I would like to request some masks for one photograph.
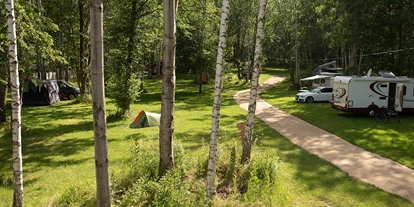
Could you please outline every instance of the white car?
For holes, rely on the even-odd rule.
[[[333,89],[330,87],[319,87],[315,88],[310,91],[305,90],[300,92],[296,94],[296,101],[300,102],[304,102],[311,103],[315,101],[328,101],[332,100],[332,93]]]

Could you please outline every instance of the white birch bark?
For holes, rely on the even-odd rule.
[[[163,175],[167,169],[172,169],[174,166],[173,143],[174,129],[174,114],[175,92],[176,83],[175,70],[176,39],[176,18],[178,6],[178,0],[164,0],[163,13],[164,11],[164,42],[163,55],[162,78],[162,90],[161,99],[162,97],[161,109],[160,128],[159,141],[160,159],[159,174]]]
[[[224,53],[226,46],[226,38],[228,26],[227,21],[228,23],[230,7],[229,0],[222,0],[222,9],[220,26],[219,39],[217,54],[216,68],[215,83],[214,100],[212,112],[212,126],[210,144],[210,148],[208,164],[207,179],[207,196],[211,199],[213,199],[216,193],[215,179],[216,175],[217,147],[218,149],[218,138],[220,123],[220,112],[222,92],[223,82],[222,84],[223,74],[223,65]]]
[[[104,59],[103,36],[103,0],[90,0],[90,25],[91,47],[91,62],[92,96],[92,104],[94,128],[95,165],[96,177],[96,191],[97,205],[98,207],[105,206],[111,206],[110,191],[109,166],[108,159],[108,145],[107,134],[106,111],[104,84]]]
[[[23,206],[24,202],[23,195],[23,181],[22,158],[21,128],[21,107],[20,86],[19,79],[18,62],[17,49],[16,26],[16,22],[14,10],[14,0],[5,0],[6,9],[6,13],[8,29],[9,51],[10,79],[11,84],[12,106],[12,126],[13,160],[13,173],[14,177],[13,186],[14,191],[13,200],[13,206]]]
[[[242,162],[247,162],[250,160],[252,143],[253,131],[255,113],[256,109],[256,105],[258,82],[260,74],[259,69],[261,60],[262,44],[264,37],[265,9],[266,11],[267,0],[261,0],[259,9],[258,20],[255,49],[253,73],[251,82],[250,99],[248,109],[248,113],[245,131],[245,135],[243,143]]]

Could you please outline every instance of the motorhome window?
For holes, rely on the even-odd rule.
[[[385,100],[386,98],[387,97],[383,96],[378,99],[382,100]]]
[[[387,85],[386,84],[382,84],[382,85],[379,86],[381,87],[387,87]]]

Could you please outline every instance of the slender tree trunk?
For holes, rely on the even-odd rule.
[[[85,55],[85,50],[87,47],[85,43],[85,39],[84,37],[86,34],[85,27],[85,23],[84,12],[84,8],[86,1],[84,0],[78,0],[78,4],[79,18],[79,62],[78,60],[79,65],[77,68],[77,80],[82,96],[86,95],[87,94],[86,90],[87,86],[86,87],[87,78],[87,74],[85,70],[86,64],[87,66],[87,61]]]
[[[2,67],[0,67],[0,123],[3,123],[7,121],[6,114],[6,105],[8,88],[7,86],[8,80],[8,76],[7,69]]]
[[[361,49],[360,52],[359,56],[359,60],[357,64],[358,64],[358,75],[361,75],[361,67],[362,61],[364,50],[365,49]]]
[[[9,51],[10,78],[12,98],[12,129],[13,151],[13,172],[14,176],[13,189],[14,187],[13,205],[14,207],[23,206],[24,202],[23,197],[23,181],[22,158],[21,129],[21,108],[20,87],[18,65],[17,47],[16,28],[16,22],[14,10],[14,0],[5,0],[6,9],[6,13],[8,29]]]
[[[129,21],[129,32],[127,50],[126,68],[124,69],[126,70],[124,83],[124,89],[126,94],[129,94],[128,91],[130,87],[131,83],[132,67],[133,58],[135,42],[136,31],[137,11],[137,6],[138,0],[133,0],[131,3],[131,18]],[[123,99],[122,115],[124,115],[129,114],[131,101],[132,101],[131,97],[129,95],[125,95]],[[141,83],[143,83],[142,80]]]
[[[216,193],[215,179],[216,173],[217,152],[218,144],[218,140],[220,121],[221,95],[222,94],[223,80],[223,71],[224,53],[226,46],[226,38],[228,26],[227,21],[228,23],[230,6],[229,0],[223,0],[222,5],[222,12],[221,17],[219,37],[219,41],[217,53],[216,70],[215,81],[214,100],[212,112],[212,126],[210,144],[209,158],[208,162],[207,181],[207,196],[211,199],[213,199]]]
[[[70,70],[69,69],[69,65],[65,66],[65,73],[64,80],[68,81],[69,79],[69,74]]]
[[[57,64],[56,69],[56,79],[62,79],[63,68],[62,67],[64,66],[56,61]],[[63,55],[64,53],[63,49],[62,44],[62,32],[58,32],[57,37],[57,46],[58,50],[62,52]],[[60,22],[59,23],[60,25]]]
[[[157,79],[160,79],[161,77],[161,68],[160,59],[161,61],[160,53],[160,49],[161,47],[159,42],[158,41],[157,39],[156,44],[156,62],[157,60],[156,67],[156,72],[157,70],[156,75]]]
[[[108,154],[107,126],[106,123],[106,111],[104,85],[104,59],[103,36],[103,0],[90,0],[90,16],[91,22],[90,26],[91,42],[91,58],[92,92],[92,105],[94,125],[95,164],[96,174],[96,183],[97,207],[111,206],[110,189]]]
[[[203,70],[202,68],[200,72],[199,73],[199,77],[198,75],[199,82],[198,80],[199,84],[199,91],[198,91],[201,95],[202,91],[202,82]]]
[[[294,10],[295,28],[295,67],[297,82],[296,82],[299,86],[300,84],[300,72],[298,58],[298,51],[299,47],[298,42],[298,36],[297,19],[297,1],[295,0],[294,6]]]
[[[346,64],[344,63],[346,63],[345,48],[345,43],[342,43],[341,46],[341,58],[342,60],[341,67],[343,70],[346,69]]]
[[[250,98],[248,110],[247,123],[246,121],[245,135],[243,145],[242,158],[242,162],[249,162],[251,156],[251,152],[253,132],[254,120],[256,108],[257,90],[260,73],[259,71],[261,59],[262,44],[264,37],[265,9],[266,11],[267,0],[261,0],[260,5],[258,17],[257,33],[256,38],[256,42],[254,60],[254,65],[253,74],[251,82]]]
[[[174,165],[173,143],[174,127],[174,114],[175,92],[176,83],[175,70],[176,40],[176,18],[178,6],[178,0],[164,0],[164,42],[163,57],[162,92],[161,99],[162,97],[161,110],[160,130],[159,141],[160,159],[159,174],[164,175],[167,169],[173,169]]]

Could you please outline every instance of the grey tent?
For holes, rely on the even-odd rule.
[[[27,78],[24,82],[23,89],[23,93],[22,97],[23,101],[23,105],[51,105],[55,103],[60,101],[59,92],[59,87],[56,81],[44,80],[39,80],[38,83],[35,82]]]

